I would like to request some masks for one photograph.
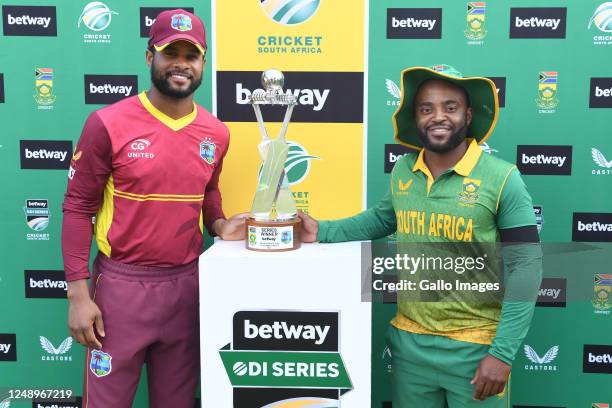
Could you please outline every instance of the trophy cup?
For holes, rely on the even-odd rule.
[[[251,210],[251,215],[246,221],[247,236],[246,247],[250,250],[272,252],[298,249],[301,243],[299,236],[301,221],[297,216],[297,211],[285,172],[285,164],[288,153],[288,145],[284,139],[294,106],[297,104],[296,97],[290,93],[284,94],[282,88],[284,81],[284,75],[278,70],[271,69],[263,72],[261,79],[264,90],[259,89],[253,92],[249,101],[253,107],[262,136],[262,140],[258,147],[263,163],[260,171],[259,180]],[[279,136],[274,140],[268,136],[261,112],[260,105],[272,105],[285,106],[286,110]]]

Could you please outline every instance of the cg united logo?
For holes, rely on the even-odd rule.
[[[320,0],[260,0],[260,4],[265,13],[269,18],[277,23],[287,26],[291,26],[303,23],[309,20],[317,11],[320,5]]]
[[[118,15],[118,13],[112,10],[105,4],[101,2],[89,2],[84,8],[78,20],[77,28],[81,28],[81,23],[90,30],[96,32],[101,32],[105,30],[110,26],[112,19],[112,15]],[[111,43],[111,34],[84,34],[83,38],[85,43]]]
[[[600,32],[605,33],[602,35],[594,35],[593,42],[596,45],[608,45],[612,44],[612,2],[607,2],[600,5],[594,12],[589,21],[588,27],[589,31],[594,25]]]

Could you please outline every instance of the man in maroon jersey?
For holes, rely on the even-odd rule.
[[[150,407],[192,407],[199,375],[198,256],[202,253],[204,224],[210,234],[229,240],[244,238],[244,214],[225,219],[218,184],[223,160],[229,144],[229,131],[225,125],[193,101],[193,93],[201,83],[207,45],[204,26],[199,18],[187,11],[178,9],[160,13],[150,31],[146,60],[151,70],[151,89],[94,112],[87,119],[70,166],[68,186],[63,207],[64,215],[62,242],[69,303],[68,325],[72,336],[87,348],[83,398],[83,406],[89,408],[131,407],[143,363],[147,364]],[[100,252],[95,259],[89,293],[86,284],[94,214],[93,232]]]

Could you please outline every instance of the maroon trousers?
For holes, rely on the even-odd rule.
[[[99,254],[94,263],[90,295],[101,310],[106,336],[101,338],[102,350],[87,349],[83,395],[83,408],[131,408],[143,364],[147,364],[149,403],[151,408],[192,408],[199,379],[199,354],[198,269],[197,260],[189,264],[171,268],[144,267],[119,263]]]

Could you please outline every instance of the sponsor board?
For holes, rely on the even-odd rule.
[[[590,79],[590,85],[589,108],[612,108],[612,77],[594,77]]]
[[[82,408],[82,397],[74,397],[67,400],[65,399],[32,399],[32,408]]]
[[[561,7],[554,7],[550,8],[540,7],[535,7],[531,8],[511,8],[510,13],[510,39],[536,39],[549,38],[560,39],[566,37],[567,8]]]
[[[56,6],[26,6],[2,5],[3,25],[3,34],[6,36],[57,36],[57,27]]]
[[[17,361],[17,353],[16,334],[8,333],[0,333],[0,362],[13,361]]]
[[[399,159],[407,154],[412,153],[418,153],[418,151],[398,144],[385,144],[385,148],[384,153],[385,153],[384,164],[384,173],[387,174],[391,172],[396,163]]]
[[[24,273],[25,295],[26,298],[67,298],[67,284],[65,280],[65,275],[63,270],[25,270]]]
[[[534,145],[517,145],[517,154],[516,165],[522,175],[571,175],[572,171],[572,146]]]
[[[583,372],[587,373],[612,374],[612,345],[591,345],[585,344],[583,348]]]
[[[612,213],[595,213],[573,212],[572,231],[572,241],[593,242],[612,242]]]
[[[537,307],[566,307],[567,287],[567,280],[564,278],[543,278],[538,292],[538,296],[536,304]]]
[[[293,111],[291,122],[350,123],[359,123],[363,121],[363,73],[357,72],[284,72],[285,82],[283,93],[296,95],[298,104]],[[256,118],[249,100],[253,92],[261,88],[261,72],[255,71],[218,71],[217,76],[217,115],[222,121],[237,122],[255,122]],[[282,122],[286,110],[277,106],[262,105],[261,110],[265,122]]]
[[[85,74],[84,77],[85,104],[111,104],[127,97],[137,95],[138,91],[138,77],[135,75],[97,75]]]
[[[387,39],[438,39],[442,38],[442,8],[387,8]]]
[[[339,352],[339,312],[270,310],[266,311],[244,310],[235,313],[233,319],[233,342],[220,349],[220,355],[233,388],[234,408],[254,408],[264,406],[281,406],[307,399],[327,407],[337,407],[342,393],[352,388],[351,382]]]
[[[20,140],[20,159],[21,169],[35,169],[68,170],[73,149],[72,141],[68,140]]]
[[[177,6],[175,7],[140,7],[139,13],[140,17],[140,37],[145,38],[149,37],[149,32],[151,27],[155,21],[157,16],[162,12],[167,10],[182,9],[191,13],[194,13],[194,7],[181,7]]]

